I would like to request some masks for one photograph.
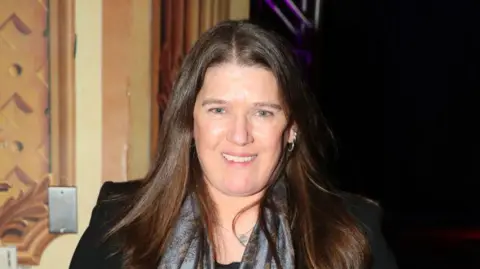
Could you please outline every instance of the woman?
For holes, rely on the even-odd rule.
[[[89,226],[80,240],[70,265],[70,269],[119,268],[328,268],[369,268],[382,269],[397,268],[380,232],[379,209],[373,204],[336,191],[320,174],[324,148],[321,138],[328,137],[329,133],[305,84],[289,47],[278,37],[252,24],[241,21],[227,21],[219,24],[202,35],[185,59],[173,88],[171,99],[165,112],[159,139],[160,148],[154,166],[144,180],[125,183],[104,183]]]

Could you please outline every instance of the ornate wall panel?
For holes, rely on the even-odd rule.
[[[71,142],[71,132],[65,132],[65,126],[72,126],[66,117],[70,116],[71,107],[66,109],[64,104],[60,105],[60,101],[68,103],[72,94],[60,94],[59,86],[66,86],[61,90],[70,91],[68,76],[63,76],[69,69],[51,76],[51,71],[60,69],[64,62],[59,56],[64,42],[58,40],[66,31],[68,24],[63,26],[64,30],[60,31],[57,23],[54,27],[49,27],[48,22],[59,23],[59,17],[57,13],[49,18],[52,13],[46,0],[18,1],[0,1],[0,245],[16,245],[20,264],[37,264],[44,249],[55,236],[48,233],[48,215],[47,192],[49,185],[72,185],[71,169],[67,163],[72,155],[59,156],[60,154],[71,151],[64,148]],[[64,1],[60,7],[57,1],[51,1],[55,6],[53,11],[58,12],[59,8],[65,8],[70,1]],[[49,53],[50,44],[57,49],[53,54]],[[52,31],[56,34],[50,42]]]

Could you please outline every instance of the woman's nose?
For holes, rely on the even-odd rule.
[[[243,116],[236,116],[232,121],[230,126],[230,130],[229,130],[227,139],[231,142],[235,144],[240,146],[244,146],[248,144],[253,142],[253,138],[251,135],[249,123],[247,117]]]

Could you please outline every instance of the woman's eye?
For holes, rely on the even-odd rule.
[[[259,110],[257,113],[258,116],[263,117],[268,117],[273,115],[273,113],[269,111],[263,110]]]
[[[221,114],[225,112],[225,109],[223,108],[212,108],[208,110],[210,111],[208,112],[211,112],[215,114]]]

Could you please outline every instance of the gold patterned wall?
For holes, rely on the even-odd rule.
[[[49,9],[47,0],[18,0],[14,1],[2,0],[0,4],[0,245],[16,245],[20,264],[37,264],[44,249],[54,237],[48,230],[48,209],[47,198],[48,186],[59,184],[61,176],[54,180],[52,174],[53,170],[59,171],[58,162],[51,159],[60,159],[57,153],[61,150],[58,143],[66,140],[60,139],[51,144],[52,135],[59,137],[60,126],[51,124],[60,122],[58,102],[51,103],[52,96],[50,71],[52,58],[56,69],[59,65],[59,55],[50,58],[49,47]],[[57,73],[52,82],[57,85],[59,76]],[[53,21],[57,21],[58,17],[54,16]],[[52,116],[52,107],[56,115]],[[65,92],[72,89],[64,88]]]

